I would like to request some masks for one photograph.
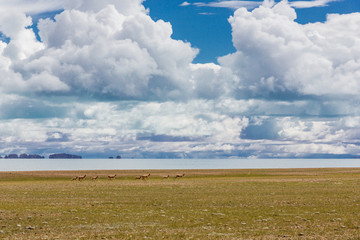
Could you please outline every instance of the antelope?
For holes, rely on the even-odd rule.
[[[149,174],[141,175],[141,179],[145,180],[147,178],[150,176],[150,172]]]
[[[136,176],[135,179],[138,180],[136,179],[141,179],[141,176]]]
[[[98,176],[94,176],[93,175],[92,180],[94,180],[98,179]]]
[[[80,181],[86,178],[86,174],[82,176],[79,176],[77,177],[79,181]]]
[[[176,174],[175,178],[181,178],[181,177],[185,176],[184,172],[183,174]]]
[[[167,179],[171,176],[169,175],[165,176],[163,176],[163,179]]]
[[[78,177],[76,177],[78,176],[74,177],[73,176],[72,181],[77,180]]]
[[[114,179],[117,175],[118,174],[113,174],[115,175],[108,175],[108,177],[110,180]]]

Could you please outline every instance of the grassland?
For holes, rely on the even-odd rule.
[[[76,172],[12,172],[0,173],[0,239],[188,239],[360,239],[360,169],[287,169],[285,170],[220,170],[150,171],[98,171]],[[163,179],[162,175],[184,173],[185,177],[178,179]],[[151,176],[146,180],[135,180],[135,176],[150,172]],[[89,176],[83,181],[71,181],[72,177],[85,174]],[[117,179],[107,180],[107,174],[117,174]],[[91,177],[96,175],[100,176],[98,180],[92,182]]]

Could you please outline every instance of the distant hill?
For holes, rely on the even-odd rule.
[[[15,154],[10,154],[5,156],[4,158],[7,159],[42,159],[45,157],[40,155],[34,154],[28,154],[24,153],[19,155]]]
[[[80,159],[83,157],[76,155],[75,155],[64,153],[61,153],[57,154],[53,154],[49,155],[49,158],[52,159]]]

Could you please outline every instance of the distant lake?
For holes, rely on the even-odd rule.
[[[360,159],[0,159],[0,171],[34,171],[57,170],[124,170],[155,169],[253,169],[276,168],[330,168],[353,167],[360,167]]]

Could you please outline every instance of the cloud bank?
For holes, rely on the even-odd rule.
[[[63,5],[64,1],[62,0],[30,0],[32,1],[24,0],[14,0],[10,1],[6,0],[0,0],[1,11],[4,12],[20,12],[30,14],[36,14],[46,12],[59,10],[63,8]]]
[[[271,157],[356,156],[360,155],[358,131],[360,111],[358,107],[360,82],[360,13],[342,15],[336,14],[328,15],[326,22],[302,25],[295,22],[297,16],[292,4],[285,1],[275,4],[269,1],[250,11],[243,7],[236,10],[229,20],[232,30],[232,39],[236,52],[218,58],[218,63],[194,64],[193,61],[199,51],[189,43],[172,38],[172,27],[170,23],[151,19],[141,1],[128,0],[84,1],[79,0],[62,2],[60,7],[64,9],[52,19],[41,19],[38,23],[40,42],[31,27],[32,19],[27,13],[59,9],[59,3],[55,1],[48,6],[39,0],[37,10],[12,10],[10,5],[0,2],[10,10],[0,14],[0,31],[9,41],[0,40],[0,141],[1,145],[0,154],[27,152],[45,154],[56,152],[72,152],[91,157],[100,157],[120,153],[126,157]],[[330,1],[314,1],[321,5]]]

